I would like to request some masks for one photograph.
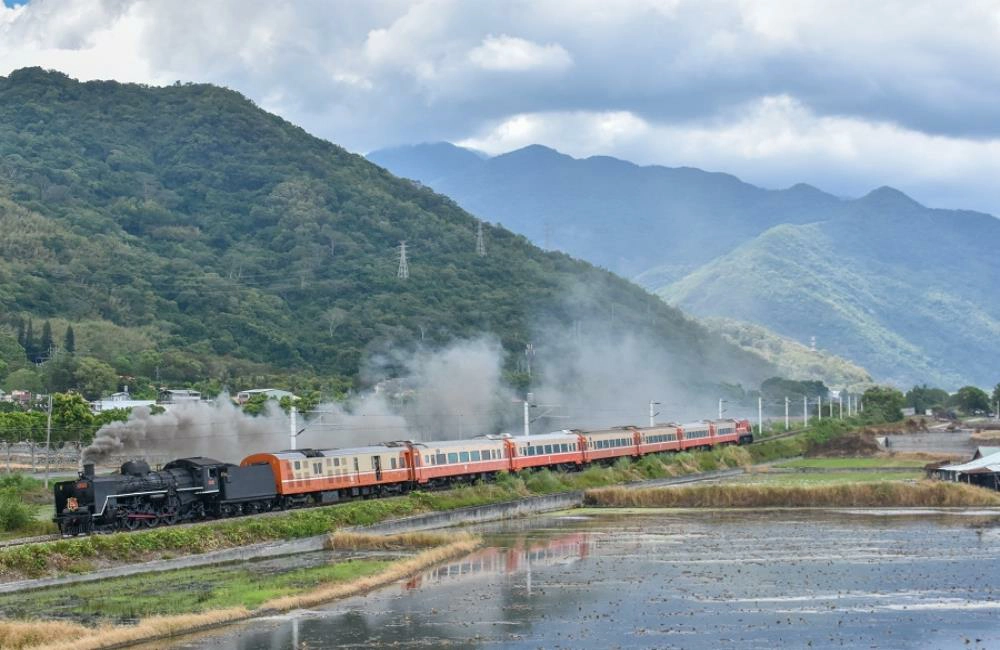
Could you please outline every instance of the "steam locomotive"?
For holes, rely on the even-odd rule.
[[[457,482],[488,480],[501,472],[517,472],[538,468],[579,469],[594,463],[610,463],[620,458],[753,442],[749,420],[709,420],[682,425],[672,424],[643,428],[627,426],[592,431],[566,430],[534,436],[490,436],[461,440],[420,442],[400,441],[360,448],[318,450],[310,449],[252,454],[236,465],[202,457],[177,459],[155,472],[142,460],[125,462],[118,474],[96,477],[93,465],[86,465],[77,479],[55,484],[55,521],[64,535],[142,528],[208,518],[220,518],[351,499],[395,495],[417,488],[445,486]]]

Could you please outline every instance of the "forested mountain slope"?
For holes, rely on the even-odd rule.
[[[111,336],[136,333],[172,362],[156,366],[165,381],[279,369],[356,377],[365,355],[399,346],[440,343],[485,332],[494,333],[508,350],[521,350],[539,323],[570,322],[615,311],[617,328],[633,328],[658,340],[696,380],[732,379],[733,368],[739,368],[744,380],[758,381],[774,368],[726,342],[634,285],[564,254],[542,252],[524,238],[500,227],[486,226],[487,257],[475,254],[477,221],[449,199],[392,174],[259,108],[236,92],[203,84],[156,88],[112,82],[79,83],[59,73],[27,68],[0,79],[0,310],[6,319],[25,315],[104,325]],[[104,340],[103,355],[121,374],[137,371],[139,350]],[[405,239],[409,254],[409,280],[397,279],[397,246]]]
[[[644,167],[602,156],[579,160],[537,145],[488,159],[447,144],[411,146],[374,152],[368,158],[447,193],[472,212],[499,221],[534,240],[626,274],[696,316],[718,316],[761,324],[781,335],[806,343],[815,335],[820,348],[862,365],[878,380],[910,385],[925,382],[954,388],[970,382],[992,387],[1000,361],[1000,304],[991,298],[1000,279],[1000,220],[978,212],[929,209],[892,188],[881,188],[857,200],[840,199],[804,184],[778,191],[760,189],[727,175],[686,168]]]

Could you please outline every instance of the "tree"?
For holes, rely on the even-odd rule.
[[[974,414],[978,412],[986,412],[990,409],[989,398],[986,392],[974,386],[964,386],[958,390],[956,394],[951,398],[951,403],[963,412],[967,414]]]
[[[42,365],[45,386],[49,392],[64,392],[73,388],[76,384],[76,378],[77,360],[74,355],[64,354],[57,354]]]
[[[53,397],[52,414],[53,440],[64,441],[80,440],[88,443],[93,433],[92,429],[93,417],[89,405],[79,393],[55,393]]]
[[[64,342],[63,347],[64,351],[70,354],[75,353],[75,334],[71,325],[67,325],[66,331],[64,337]]]
[[[29,317],[24,336],[24,340],[23,347],[24,347],[27,359],[33,363],[36,362],[37,351],[34,339],[33,326],[32,320]]]
[[[947,405],[949,398],[949,394],[942,389],[929,387],[925,384],[919,386],[915,385],[905,394],[905,402],[906,406],[913,408],[917,414],[922,414],[928,409],[941,408]]]
[[[109,365],[91,357],[85,357],[79,360],[74,373],[75,387],[88,399],[93,400],[98,399],[104,394],[117,388],[118,377],[114,369]]]
[[[39,345],[39,356],[43,358],[48,359],[51,355],[54,345],[51,324],[47,319],[43,324],[43,328]]]
[[[992,400],[994,408],[1000,408],[1000,382],[995,387],[992,394]],[[997,417],[1000,417],[1000,412],[997,412]]]
[[[875,422],[882,421],[890,422],[903,420],[902,410],[905,400],[903,393],[891,387],[876,386],[866,390],[861,397],[864,410],[863,414],[866,420]]]
[[[14,336],[0,329],[0,376],[28,366],[23,347],[18,342]]]
[[[36,370],[28,368],[23,368],[10,373],[5,380],[3,385],[6,391],[21,390],[26,390],[32,393],[41,393],[43,389],[42,378]]]

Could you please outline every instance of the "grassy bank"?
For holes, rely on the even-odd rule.
[[[735,508],[772,507],[1000,507],[1000,493],[960,484],[927,481],[919,483],[895,482],[814,486],[712,485],[662,489],[637,489],[607,488],[591,490],[586,493],[585,503],[591,506],[632,507]]]
[[[149,617],[133,625],[105,625],[94,627],[60,621],[0,621],[0,647],[15,650],[43,648],[54,650],[87,650],[143,641],[151,641],[262,615],[315,606],[330,601],[362,593],[407,577],[436,564],[471,552],[481,543],[480,539],[467,535],[451,535],[447,544],[426,549],[409,558],[389,563],[376,572],[364,576],[353,570],[354,575],[345,575],[304,587],[293,593],[268,598],[255,606],[239,603],[221,608],[182,614]]]

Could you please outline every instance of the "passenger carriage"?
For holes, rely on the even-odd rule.
[[[667,425],[660,425],[655,427],[636,429],[639,438],[638,445],[639,453],[644,454],[677,451],[681,450],[680,429],[678,425],[671,424]]]
[[[513,471],[542,466],[558,466],[575,467],[584,463],[582,438],[577,432],[566,430],[544,434],[527,436],[516,436],[508,438],[508,443],[513,450],[513,458],[512,467]]]
[[[714,443],[715,431],[715,425],[708,421],[701,421],[699,422],[685,424],[679,427],[681,436],[681,448],[686,450],[690,449],[707,448],[711,447]]]
[[[457,480],[469,480],[487,477],[501,471],[509,471],[511,467],[510,457],[504,438],[483,437],[483,438],[423,443],[418,442],[412,443],[412,451],[416,481],[422,484],[439,484]]]
[[[616,427],[610,429],[580,432],[581,437],[585,439],[584,462],[592,462],[629,456],[639,456],[638,440],[639,436],[633,427]]]
[[[378,445],[360,448],[324,450],[305,449],[250,455],[242,461],[241,466],[267,464],[272,467],[278,493],[294,502],[302,501],[313,494],[318,502],[335,502],[345,498],[402,491],[406,484],[414,479],[414,475],[406,461],[405,447],[397,445]]]

